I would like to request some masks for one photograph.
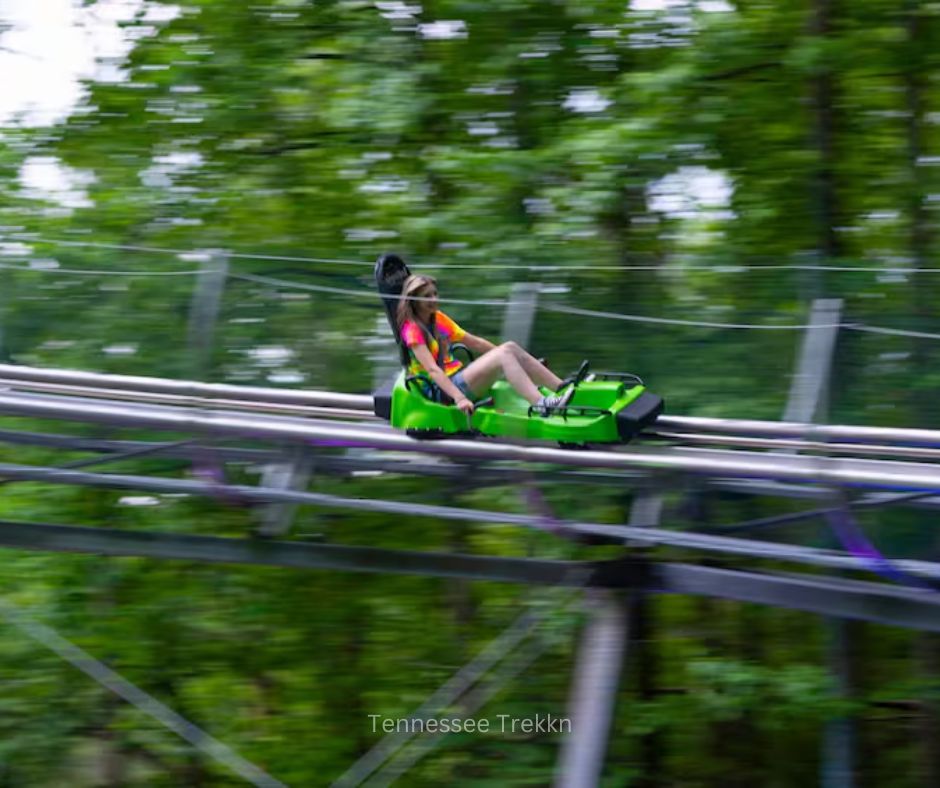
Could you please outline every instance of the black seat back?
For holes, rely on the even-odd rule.
[[[377,259],[374,271],[374,275],[377,287],[385,309],[389,324],[398,347],[402,366],[407,366],[409,361],[408,349],[403,343],[398,329],[396,316],[403,284],[410,274],[410,271],[402,258],[394,254],[384,254]]]

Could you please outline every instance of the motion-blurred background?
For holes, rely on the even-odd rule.
[[[916,0],[579,0],[324,0],[97,0],[0,0],[0,352],[7,363],[362,393],[395,364],[394,347],[371,282],[372,262],[389,249],[438,279],[444,309],[472,332],[497,339],[518,284],[540,285],[529,347],[563,374],[588,357],[596,368],[636,372],[681,415],[775,419],[783,415],[804,327],[816,298],[843,299],[826,421],[939,428],[940,332],[935,305],[940,286],[940,5]],[[4,551],[0,583],[11,599],[291,786],[326,785],[377,740],[367,714],[403,717],[511,621],[523,603],[517,587],[338,573],[307,573]],[[828,631],[809,615],[670,597],[655,601],[645,670],[624,683],[605,778],[608,785],[779,786],[812,785],[825,770],[820,742],[825,720],[846,713],[858,723],[859,785],[926,786],[940,780],[936,641],[900,630],[865,628],[853,643],[855,696],[835,700],[825,659]],[[214,786],[243,784],[230,771],[119,701],[16,628],[0,628],[0,786]],[[0,487],[0,518],[243,536],[256,513],[228,502],[16,483]],[[291,537],[368,545],[571,558],[606,554],[524,531],[301,508]],[[551,781],[558,736],[451,736],[401,779],[407,785],[542,785]],[[499,695],[486,714],[564,713],[578,617],[554,612],[544,655]],[[411,501],[526,509],[516,489],[387,476],[313,480],[310,488]],[[798,506],[748,498],[690,498],[686,491],[669,493],[665,525],[733,522]],[[617,523],[627,520],[632,490],[559,483],[544,491],[559,514]],[[897,555],[937,557],[933,515],[904,511],[866,516],[878,544]],[[67,452],[0,445],[4,460],[52,465],[73,459]],[[123,470],[158,474],[181,464],[153,457],[124,463]],[[827,547],[819,526],[801,525],[784,536]],[[54,429],[52,425],[4,417],[4,429]],[[201,307],[213,286],[220,295],[218,312]],[[258,469],[241,465],[234,476],[255,482]]]

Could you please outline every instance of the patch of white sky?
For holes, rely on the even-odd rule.
[[[45,200],[50,198],[63,208],[93,207],[93,203],[89,198],[85,188],[95,182],[94,176],[91,172],[68,167],[60,162],[57,158],[49,156],[31,156],[24,163],[19,172],[19,180],[22,188],[21,193],[25,198]]]
[[[693,3],[688,0],[631,0],[629,7],[631,11],[660,11],[675,8],[683,8],[694,7],[703,12],[710,13],[730,12],[735,10],[734,6],[726,0],[699,0]]]
[[[430,39],[442,39],[465,38],[468,36],[468,30],[465,22],[458,20],[440,20],[434,22],[419,24],[418,31],[423,38]]]
[[[17,76],[5,80],[0,96],[0,128],[13,126],[38,127],[50,126],[65,120],[85,99],[88,81],[121,81],[128,77],[120,67],[138,38],[156,31],[155,25],[171,20],[180,12],[178,6],[150,3],[143,0],[99,0],[91,5],[78,0],[0,0],[0,73]],[[55,200],[63,208],[85,207],[91,204],[84,190],[93,180],[92,174],[65,167],[56,157],[40,156],[27,159],[18,176],[25,197]],[[126,26],[136,19],[138,25]]]
[[[675,218],[716,220],[733,218],[733,214],[729,209],[733,192],[733,185],[730,179],[722,172],[698,165],[680,167],[675,171],[650,184],[647,190],[648,207],[653,211],[666,214]]]
[[[563,107],[575,113],[591,113],[602,112],[612,105],[613,102],[603,96],[597,89],[591,88],[578,88],[570,91],[563,103]]]
[[[191,151],[179,151],[154,157],[152,166],[141,172],[140,177],[143,185],[153,188],[168,188],[173,186],[173,176],[181,174],[191,169],[196,168],[203,163],[203,157],[199,153]]]

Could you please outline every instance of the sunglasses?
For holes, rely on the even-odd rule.
[[[437,295],[437,289],[435,284],[427,281],[423,281],[414,285],[407,290],[404,295],[411,297],[423,298]]]

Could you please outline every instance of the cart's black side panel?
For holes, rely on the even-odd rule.
[[[643,429],[653,423],[664,410],[664,402],[662,398],[645,390],[639,397],[617,413],[617,425],[618,433],[623,441],[629,441]]]
[[[390,420],[392,407],[392,392],[398,375],[396,374],[378,388],[373,394],[374,402],[374,411],[375,415],[386,420]]]

